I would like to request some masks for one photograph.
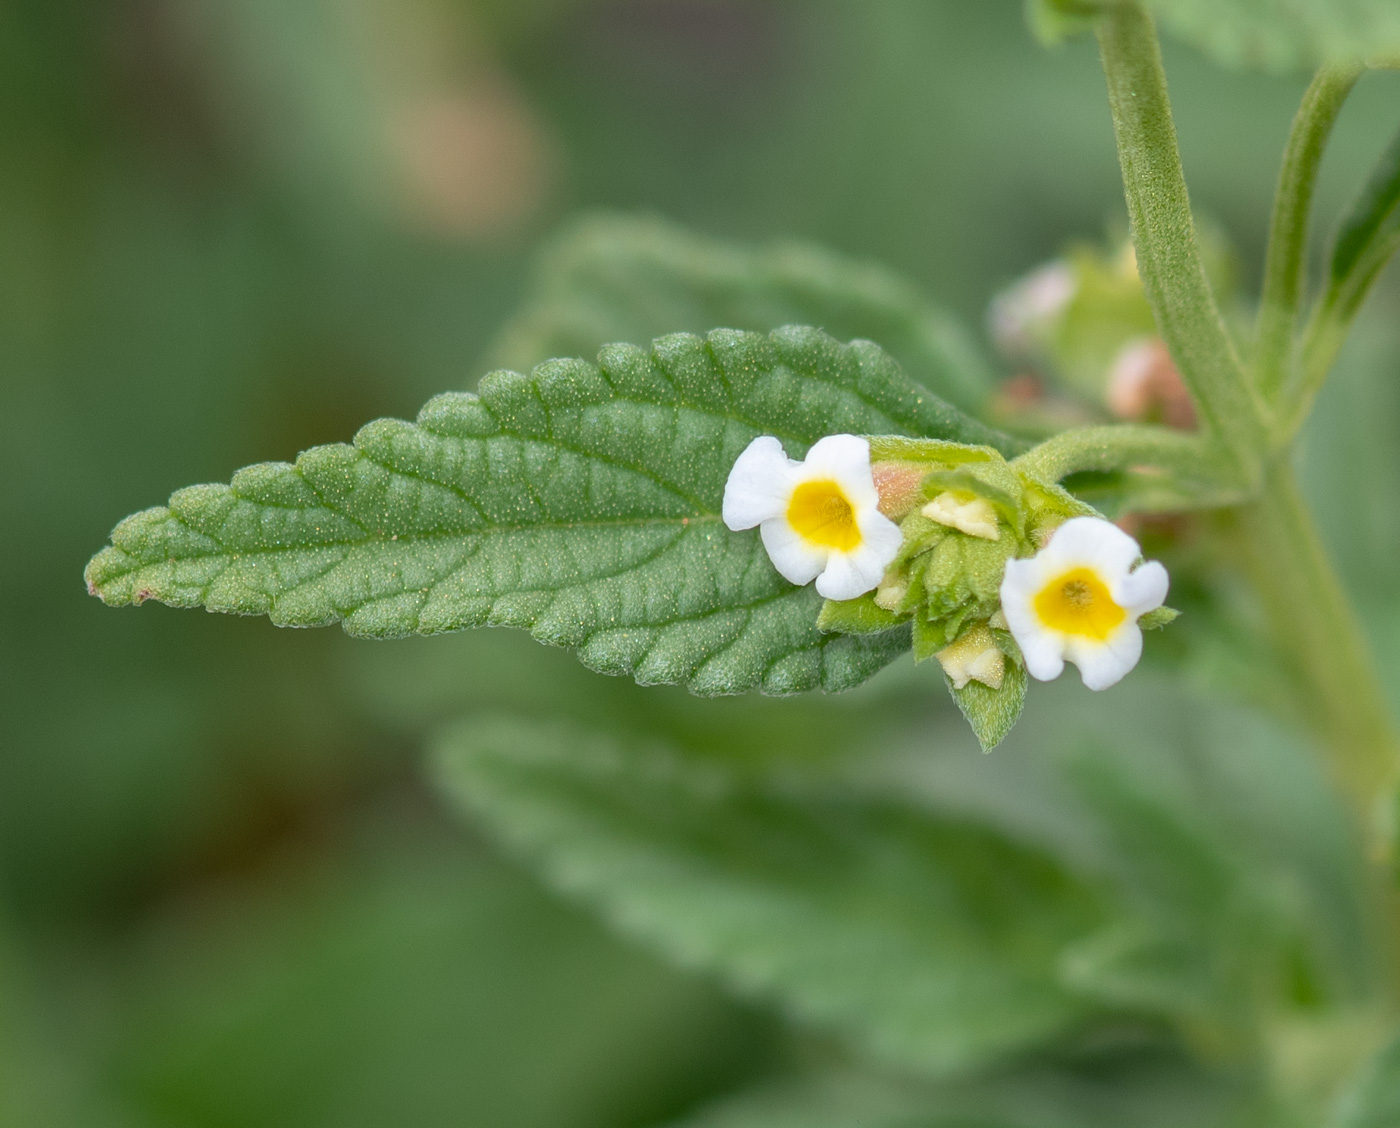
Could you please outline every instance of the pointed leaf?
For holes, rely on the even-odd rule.
[[[1082,1006],[1056,982],[1059,954],[1093,929],[1099,911],[1088,892],[1045,856],[976,825],[937,816],[897,799],[858,794],[846,783],[723,763],[662,746],[632,746],[568,727],[499,720],[467,724],[444,735],[437,747],[438,776],[450,797],[565,891],[595,903],[620,928],[656,946],[676,961],[717,973],[739,991],[778,1001],[795,1016],[836,1029],[888,1064],[933,1073],[962,1069],[1046,1040],[1082,1019]]]
[[[1018,662],[1007,658],[1001,686],[995,689],[976,680],[971,680],[961,689],[956,688],[948,681],[950,691],[959,708],[973,729],[984,752],[989,752],[1002,742],[1020,717],[1027,693],[1027,678],[1025,668]]]
[[[822,634],[816,626],[822,600],[811,587],[794,588],[775,573],[754,530],[732,534],[718,519],[724,486],[734,459],[757,434],[776,434],[795,458],[824,434],[891,432],[995,444],[1000,437],[920,389],[873,343],[840,344],[816,329],[786,328],[767,336],[726,330],[661,338],[649,351],[623,344],[603,349],[598,365],[568,360],[543,363],[528,377],[501,371],[483,379],[479,395],[453,392],[430,401],[415,424],[384,419],[362,428],[354,442],[309,449],[294,464],[262,464],[238,472],[230,485],[195,486],[123,522],[86,572],[90,590],[114,606],[154,599],[177,606],[268,616],[280,625],[315,626],[341,622],[351,634],[382,638],[492,625],[523,626],[543,641],[575,648],[586,665],[647,683],[682,682],[704,694],[846,688],[866,678],[909,646],[905,630],[867,637]]]

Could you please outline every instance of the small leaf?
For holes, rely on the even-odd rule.
[[[929,302],[914,283],[877,265],[850,259],[809,243],[781,242],[755,247],[709,237],[657,218],[602,214],[576,221],[561,232],[541,257],[533,290],[521,314],[504,331],[492,358],[499,366],[524,369],[553,356],[592,356],[606,341],[647,339],[678,330],[702,332],[716,325],[765,332],[786,324],[816,324],[842,341],[861,338],[877,341],[921,384],[965,411],[980,411],[995,380],[975,341],[952,317]]]
[[[999,744],[1013,728],[1022,711],[1027,691],[1027,674],[1021,663],[1007,658],[1001,686],[995,689],[976,680],[971,680],[961,689],[955,688],[949,679],[948,686],[957,705],[973,729],[984,752],[989,752]]]
[[[886,1064],[936,1074],[963,1069],[1042,1042],[1083,1019],[1083,1011],[1056,981],[1059,954],[1093,929],[1099,911],[1087,891],[1047,857],[991,831],[885,795],[861,794],[840,778],[740,765],[550,725],[500,721],[468,724],[444,734],[437,747],[438,776],[450,796],[566,892],[595,903],[619,928],[658,947],[677,962],[713,972],[744,993],[778,1001],[795,1016],[841,1032]]]
[[[718,518],[724,486],[735,458],[757,434],[776,434],[795,457],[820,436],[838,432],[923,435],[961,442],[996,443],[1001,437],[914,385],[888,356],[868,341],[842,345],[818,330],[789,327],[766,336],[727,330],[662,338],[649,351],[621,344],[603,349],[597,365],[575,360],[550,361],[527,377],[500,371],[483,379],[479,395],[453,392],[430,401],[415,424],[383,419],[361,429],[353,445],[318,446],[290,463],[263,464],[240,471],[229,485],[196,486],[176,493],[168,505],[128,517],[86,571],[90,590],[114,606],[156,599],[171,605],[268,616],[279,625],[316,626],[339,622],[354,635],[384,638],[492,625],[524,627],[542,641],[575,648],[587,666],[649,684],[683,682],[699,694],[846,688],[864,680],[909,646],[905,631],[862,637],[819,632],[820,595],[785,582],[770,565],[756,532],[731,533]]]
[[[1160,629],[1171,623],[1179,617],[1181,613],[1176,609],[1163,605],[1141,616],[1138,620],[1138,626],[1142,631]]]
[[[1326,62],[1338,63],[1387,62],[1400,57],[1400,7],[1391,0],[1146,0],[1168,30],[1206,51],[1223,64],[1279,72],[1311,69]]]

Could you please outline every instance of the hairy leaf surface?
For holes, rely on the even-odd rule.
[[[755,532],[731,533],[719,519],[724,484],[735,458],[757,434],[774,434],[795,458],[820,436],[838,432],[921,435],[992,444],[1006,440],[914,385],[888,356],[869,341],[843,345],[817,330],[789,327],[764,335],[727,330],[662,338],[648,350],[622,344],[603,349],[597,365],[578,360],[548,361],[528,376],[499,371],[483,379],[479,394],[449,393],[429,402],[415,424],[383,419],[363,428],[352,443],[312,448],[292,463],[261,464],[239,472],[229,485],[195,486],[121,523],[86,572],[91,591],[115,606],[155,599],[177,606],[268,616],[281,626],[318,626],[341,621],[350,634],[382,638],[495,624],[528,628],[539,640],[575,648],[589,667],[651,683],[683,682],[701,694],[842,688],[861,682],[908,646],[906,630],[862,638],[821,634],[816,625],[822,601],[811,587],[795,588],[774,571]]]
[[[669,746],[628,744],[573,728],[508,721],[470,723],[443,736],[437,751],[438,774],[448,794],[565,891],[593,902],[621,929],[651,943],[678,962],[716,973],[741,992],[776,1001],[795,1016],[838,1030],[885,1063],[935,1074],[965,1068],[1052,1038],[1085,1017],[1085,1007],[1057,983],[1057,961],[1066,947],[1092,931],[1100,913],[1092,896],[1051,859],[975,824],[942,817],[889,796],[861,795],[842,782],[688,756]]]

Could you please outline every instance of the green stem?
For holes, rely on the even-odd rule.
[[[1400,747],[1361,627],[1331,565],[1288,462],[1280,461],[1268,471],[1263,491],[1254,502],[1237,510],[1241,561],[1262,601],[1279,654],[1298,684],[1306,712],[1323,742],[1333,777],[1354,804],[1365,827],[1377,833],[1382,801],[1390,794],[1400,768]]]
[[[1273,402],[1286,380],[1304,288],[1311,205],[1326,144],[1342,106],[1363,71],[1360,67],[1324,66],[1316,73],[1295,116],[1278,181],[1272,216],[1258,322],[1255,367],[1256,383],[1266,402]]]
[[[1227,334],[1202,263],[1176,139],[1158,41],[1151,18],[1138,2],[1122,2],[1107,10],[1099,22],[1098,33],[1140,275],[1161,334],[1194,401],[1203,429],[1227,451],[1236,477],[1245,484],[1258,481],[1261,452],[1266,449],[1268,435],[1262,407]]]
[[[1138,471],[1155,478],[1175,496],[1175,507],[1225,504],[1238,499],[1221,488],[1219,463],[1208,443],[1196,434],[1159,426],[1122,424],[1097,426],[1061,432],[1014,459],[1012,464],[1033,477],[1048,482],[1057,482],[1071,474],[1083,471]]]

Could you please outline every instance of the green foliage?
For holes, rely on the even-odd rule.
[[[1028,683],[1027,673],[1018,656],[1007,654],[1001,685],[995,688],[975,679],[968,681],[960,690],[947,679],[950,691],[960,710],[971,726],[983,750],[990,751],[1001,743],[1010,732],[1021,715],[1027,693]]]
[[[1145,0],[1169,30],[1201,48],[1226,65],[1259,68],[1276,72],[1309,69],[1325,62],[1388,63],[1400,58],[1400,8],[1388,0]]]
[[[1388,1128],[1400,1122],[1400,1039],[1396,1039],[1379,1051],[1363,1070],[1361,1076],[1343,1096],[1330,1123],[1330,1128]]]
[[[503,367],[524,369],[554,356],[588,356],[611,340],[645,340],[676,331],[703,332],[714,326],[766,332],[786,324],[811,324],[842,340],[862,338],[879,342],[914,379],[964,411],[979,411],[990,392],[993,378],[977,347],[951,317],[930,303],[913,283],[876,264],[853,260],[816,246],[789,241],[756,246],[710,238],[661,219],[602,214],[579,220],[564,229],[541,253],[531,293],[521,311],[504,329],[492,361]]]
[[[223,875],[197,894],[168,901],[125,941],[106,973],[114,982],[103,1003],[116,1024],[95,1053],[108,1089],[129,1108],[152,1111],[160,1125],[230,1125],[263,1128],[453,1128],[467,1123],[500,1128],[644,1128],[681,1112],[706,1093],[749,1082],[773,1053],[773,1024],[751,1016],[707,986],[614,943],[599,927],[441,824],[423,821],[403,804],[356,812],[325,839],[277,851],[257,873]],[[6,1128],[37,1128],[39,1121],[5,1120]],[[73,1128],[100,1124],[83,1118]]]
[[[922,1086],[876,1076],[842,1072],[770,1085],[719,1104],[679,1123],[673,1128],[971,1128],[1178,1128],[1216,1128],[1246,1124],[1243,1107],[1219,1081],[1170,1054],[1139,1049],[1082,1061],[1066,1067],[1033,1067],[977,1082],[958,1085]]]
[[[1089,933],[1101,918],[1093,896],[1050,858],[971,821],[941,816],[892,796],[865,794],[839,778],[724,759],[552,725],[500,720],[469,723],[446,734],[437,745],[437,774],[448,795],[514,851],[533,861],[559,889],[592,902],[621,930],[652,943],[680,964],[711,971],[740,992],[776,1001],[790,1014],[835,1030],[883,1062],[933,1075],[968,1068],[1041,1042],[1080,1023],[1086,1012],[1057,982],[1057,964],[1064,949]]]
[[[1379,160],[1364,188],[1340,222],[1330,262],[1331,285],[1341,285],[1389,224],[1400,201],[1400,135],[1396,136]]]
[[[1101,5],[1093,0],[1026,0],[1025,8],[1027,21],[1033,34],[1046,46],[1055,46],[1076,35],[1092,31],[1094,18],[1101,10]]]
[[[500,371],[483,380],[480,395],[450,393],[430,401],[415,424],[383,419],[360,430],[353,445],[314,447],[293,464],[265,464],[241,470],[229,486],[197,486],[123,522],[87,570],[90,590],[115,606],[156,599],[173,605],[271,617],[278,625],[315,626],[340,621],[351,634],[383,638],[493,624],[525,627],[543,641],[575,648],[589,667],[650,683],[684,682],[701,694],[843,688],[862,681],[908,645],[899,632],[867,639],[818,632],[819,595],[780,579],[754,533],[730,533],[718,520],[724,484],[735,458],[757,434],[776,434],[795,456],[825,433],[898,433],[991,443],[999,437],[911,383],[892,360],[868,341],[842,346],[816,329],[786,328],[767,336],[726,330],[661,338],[649,352],[629,345],[605,348],[596,366],[583,361],[548,361],[527,377]]]

